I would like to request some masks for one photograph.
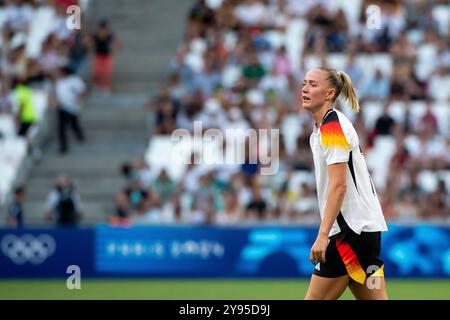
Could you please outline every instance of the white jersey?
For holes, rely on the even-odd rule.
[[[363,232],[387,231],[387,227],[376,191],[371,180],[363,155],[360,148],[357,134],[353,126],[343,113],[335,109],[330,109],[325,115],[320,127],[314,126],[314,130],[310,138],[310,143],[314,160],[316,181],[320,214],[322,220],[325,211],[329,179],[326,166],[337,163],[347,163],[347,189],[340,213],[348,226],[357,234]],[[341,231],[338,221],[335,221],[330,231],[329,237]],[[343,220],[339,215],[337,220]]]

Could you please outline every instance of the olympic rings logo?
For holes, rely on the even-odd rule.
[[[41,264],[56,251],[56,243],[54,238],[47,234],[43,234],[36,236],[29,234],[25,234],[21,236],[17,236],[12,234],[8,234],[3,237],[1,241],[1,249],[4,255],[11,259],[14,264],[22,265],[28,262],[35,265]]]

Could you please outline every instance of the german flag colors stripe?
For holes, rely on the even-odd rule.
[[[321,140],[323,148],[341,148],[345,150],[350,150],[349,142],[348,143],[338,119],[336,112],[331,112],[326,118],[324,122],[320,128],[321,134]]]
[[[366,274],[362,268],[360,264],[356,255],[348,243],[341,241],[337,239],[336,244],[338,251],[345,266],[348,274],[353,280],[361,284],[364,284],[366,278]]]

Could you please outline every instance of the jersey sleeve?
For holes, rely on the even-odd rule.
[[[338,163],[347,162],[349,161],[350,151],[350,145],[339,120],[338,115],[335,111],[329,113],[324,120],[320,128],[321,134],[321,144],[325,157],[327,165]]]

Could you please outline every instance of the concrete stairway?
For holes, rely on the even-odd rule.
[[[50,143],[44,150],[44,156],[39,164],[32,171],[27,183],[27,201],[25,207],[25,223],[29,225],[38,225],[44,223],[42,219],[45,208],[45,200],[48,193],[54,184],[56,176],[61,173],[67,174],[76,184],[83,203],[84,215],[83,224],[90,224],[105,221],[106,215],[113,212],[113,201],[115,193],[123,187],[125,182],[120,175],[120,166],[124,162],[142,155],[148,143],[148,135],[146,127],[147,112],[142,108],[146,96],[127,97],[128,102],[127,106],[115,106],[111,100],[118,99],[116,95],[109,98],[88,100],[82,118],[82,122],[88,140],[83,144],[78,144],[70,135],[70,152],[62,157],[58,152],[56,139],[52,139]]]

